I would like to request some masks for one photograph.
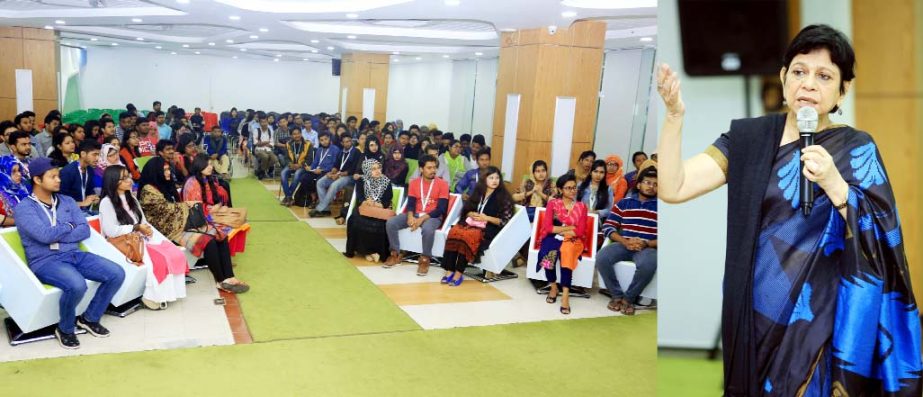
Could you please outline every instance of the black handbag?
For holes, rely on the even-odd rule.
[[[196,203],[190,208],[184,230],[188,231],[193,230],[198,230],[203,227],[207,225],[207,219],[205,215],[204,210],[201,203]]]

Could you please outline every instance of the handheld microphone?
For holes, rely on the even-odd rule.
[[[814,145],[814,136],[818,122],[818,115],[816,109],[807,106],[801,108],[797,113],[797,125],[800,132],[800,139],[802,152],[806,147]],[[813,183],[805,177],[803,173],[799,173],[800,181],[800,196],[802,211],[804,216],[808,216],[812,210],[814,197]],[[801,170],[803,170],[805,165],[804,161],[801,161]]]

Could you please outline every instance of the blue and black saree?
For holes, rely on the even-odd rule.
[[[889,181],[875,142],[869,134],[846,126],[833,126],[817,133],[814,140],[831,154],[841,175],[850,186],[846,220],[834,207],[827,196],[815,185],[815,203],[809,217],[800,212],[800,147],[798,141],[780,147],[786,114],[734,121],[728,134],[724,134],[706,152],[728,173],[728,237],[722,322],[725,366],[725,391],[727,396],[921,396],[921,327],[918,309],[914,301],[903,244],[900,220]]]

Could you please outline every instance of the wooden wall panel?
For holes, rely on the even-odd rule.
[[[37,114],[36,121],[36,128],[38,128],[38,124],[43,124],[43,119],[50,111],[58,108],[57,99],[33,99],[33,111]]]
[[[16,101],[15,98],[0,98],[0,120],[8,120],[12,121],[17,113]]]
[[[24,69],[32,69],[33,85],[33,95],[34,99],[52,100],[57,100],[57,73],[58,65],[56,53],[57,44],[52,41],[28,40],[23,40],[23,57]]]
[[[4,26],[0,26],[0,37],[5,38],[15,38],[22,39],[22,27]]]
[[[343,119],[353,115],[362,120],[362,115],[364,88],[375,88],[376,92],[375,99],[375,108],[372,113],[374,119],[384,122],[386,117],[387,105],[387,95],[389,64],[388,65],[389,56],[384,54],[353,53],[342,56],[340,86],[342,96],[342,88],[347,88],[347,102],[345,111],[341,111]]]
[[[573,62],[569,63],[570,68],[568,72],[570,85],[567,91],[573,94],[577,99],[577,105],[574,129],[574,142],[593,142],[598,109],[599,91],[601,80],[601,66],[603,62],[604,53],[601,49],[583,48],[572,48],[571,55]]]
[[[388,91],[389,67],[388,63],[371,63],[369,66],[369,83],[368,88],[376,88],[375,99],[375,107],[374,111],[375,119],[383,123],[386,119],[386,115]]]
[[[916,86],[917,71],[914,65],[914,57],[909,55],[915,52],[915,38],[913,34],[915,21],[912,11],[914,0],[894,0],[884,7],[878,2],[863,0],[855,0],[853,4],[853,40],[858,63],[857,71],[861,78],[856,81],[856,95],[912,92]]]
[[[15,70],[23,68],[23,59],[22,40],[10,38],[0,38],[0,54],[3,54],[0,58],[0,88],[0,98],[15,98]]]
[[[55,31],[53,30],[42,29],[32,28],[22,28],[22,39],[29,39],[47,41],[55,41]]]

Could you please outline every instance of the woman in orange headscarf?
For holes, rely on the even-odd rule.
[[[623,165],[624,163],[621,157],[617,155],[609,155],[605,160],[607,168],[606,169],[606,182],[613,192],[613,203],[617,203],[622,199],[623,199],[628,189],[627,182],[623,175]]]

